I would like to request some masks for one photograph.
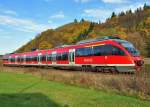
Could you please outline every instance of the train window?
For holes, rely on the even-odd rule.
[[[41,61],[46,61],[46,55],[42,55],[41,57]]]
[[[56,53],[52,53],[52,61],[56,61]]]
[[[32,60],[30,56],[27,56],[26,59],[27,63],[28,62]]]
[[[3,61],[8,61],[8,58],[2,58]]]
[[[32,61],[37,61],[38,60],[38,56],[33,56],[32,59]]]
[[[58,53],[56,57],[56,60],[61,60],[61,53]]]
[[[20,57],[20,62],[23,62],[24,60],[24,58],[22,57]]]
[[[26,60],[28,63],[28,57],[27,55]]]
[[[10,60],[11,62],[15,62],[15,58],[11,58]]]
[[[76,51],[76,57],[87,56],[92,56],[93,52],[92,54],[92,48],[91,47],[88,47],[84,48],[78,48]]]
[[[68,53],[66,52],[64,53],[62,53],[61,60],[68,60]]]
[[[102,45],[100,46],[94,46],[93,49],[93,55],[96,56],[110,55],[111,55],[112,51],[111,53],[112,47],[111,45]]]
[[[28,57],[27,56],[25,60],[28,61]]]
[[[52,61],[52,55],[50,53],[47,58],[48,61]]]
[[[119,55],[124,56],[125,55],[124,51],[117,47],[113,46],[112,47],[112,55]]]
[[[18,60],[15,61],[20,62],[21,62],[21,58],[19,57],[15,58]]]
[[[4,58],[1,60],[5,61],[8,59]]]
[[[29,58],[28,56],[29,61],[33,60],[32,59],[31,55]]]
[[[15,58],[12,58],[12,62],[15,62]]]
[[[27,55],[26,60],[27,62],[30,61],[28,56]]]
[[[12,58],[8,59],[11,61],[9,62],[12,62]]]
[[[101,46],[97,46],[93,47],[93,52],[94,56],[98,56],[111,55],[119,55],[124,56],[125,54],[120,48],[110,45],[103,45]]]

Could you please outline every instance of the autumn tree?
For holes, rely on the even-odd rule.
[[[122,11],[123,12],[119,13],[119,16],[124,16],[126,14]]]
[[[145,10],[150,9],[150,6],[145,3],[143,9]]]
[[[116,16],[115,12],[112,12],[111,18],[117,17]]]
[[[81,23],[85,21],[83,17],[80,22],[81,22]]]
[[[78,23],[78,20],[76,19],[74,19],[74,23]]]
[[[50,43],[46,41],[42,41],[39,45],[39,49],[51,49],[52,48],[52,44],[50,44]]]

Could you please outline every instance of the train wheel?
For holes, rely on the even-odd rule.
[[[99,72],[104,72],[104,67],[96,67],[96,71]]]
[[[86,68],[89,73],[90,71],[91,73],[92,69],[91,65],[87,65]]]
[[[82,66],[82,71],[84,72],[88,71],[88,67],[85,65]]]
[[[82,71],[85,72],[85,66],[82,66]]]
[[[114,74],[118,73],[117,69],[115,68],[117,67],[110,67],[110,72]]]

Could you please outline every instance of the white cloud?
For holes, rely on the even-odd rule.
[[[46,29],[51,28],[47,25],[39,24],[33,21],[25,19],[15,18],[10,16],[4,15],[0,15],[0,24],[2,25],[9,26],[15,29],[26,32],[37,32],[35,33],[40,32]]]
[[[61,11],[49,17],[52,19],[60,19],[65,18],[65,16],[63,12]]]
[[[91,9],[88,9],[84,10],[83,16],[94,18],[97,20],[105,21],[105,19],[109,17],[111,15],[112,11],[104,9],[97,8],[93,9],[95,8]]]
[[[12,15],[17,16],[18,14],[14,11],[10,10],[6,10],[2,12],[8,15]]]
[[[93,0],[75,0],[75,2],[80,3],[86,3],[91,1]]]
[[[3,29],[0,29],[0,39],[11,39],[13,37],[9,36],[12,34],[10,32]]]
[[[117,2],[117,4],[124,3],[128,3],[130,1],[128,0],[101,0],[105,3],[112,3],[116,4]]]
[[[0,6],[0,13],[2,14],[14,16],[18,16],[18,13],[16,11],[8,9],[2,8]]]
[[[133,11],[135,11],[137,8],[142,7],[145,5],[142,3],[136,3],[134,4],[121,6],[120,8],[115,8],[115,12],[118,13],[122,11],[124,11],[124,12],[130,9]]]

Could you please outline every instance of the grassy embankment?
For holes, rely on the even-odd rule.
[[[39,76],[45,79],[49,80],[73,85],[83,87],[109,92],[114,92],[118,94],[129,96],[131,96],[146,100],[150,100],[150,71],[149,73],[150,66],[148,65],[146,65],[143,69],[143,70],[139,75],[135,74],[134,75],[122,74],[114,74],[97,73],[86,72],[70,71],[63,70],[49,69],[31,68],[24,68],[12,67],[8,67],[0,68],[4,71],[14,72],[19,71],[17,72],[31,73],[34,75]]]
[[[0,106],[3,107],[121,107],[148,107],[150,106],[150,102],[148,101],[144,101],[137,99],[133,97],[121,96],[113,93],[97,91],[92,89],[81,88],[73,86],[62,84],[55,82],[44,80],[39,77],[31,75],[32,74],[24,74],[23,72],[17,73],[4,72],[0,72]]]
[[[130,96],[146,100],[150,100],[150,71],[149,73],[150,65],[148,64],[143,67],[143,71],[138,75],[127,75],[117,74],[111,75],[106,73],[100,73],[82,72],[61,70],[51,69],[30,68],[10,67],[0,67],[0,70],[6,72],[16,72],[29,73],[33,75],[39,76],[45,79],[72,85],[89,88],[98,90],[102,90],[104,92],[114,92],[121,95]]]

